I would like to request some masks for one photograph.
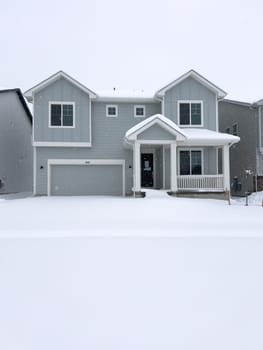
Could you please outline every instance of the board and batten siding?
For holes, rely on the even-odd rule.
[[[133,185],[133,151],[124,146],[124,138],[126,131],[144,119],[154,114],[160,113],[161,105],[158,103],[144,103],[146,110],[146,114],[145,118],[134,118],[134,103],[118,103],[118,118],[106,117],[106,105],[109,103],[99,102],[92,102],[91,111],[92,109],[92,147],[88,148],[60,147],[36,147],[36,166],[35,170],[36,178],[36,194],[47,194],[47,165],[48,159],[118,159],[125,160],[125,179],[126,193],[130,193]]]
[[[217,118],[216,114],[217,106],[217,98],[216,94],[197,81],[191,77],[189,77],[182,82],[166,91],[164,98],[164,115],[179,125],[178,115],[178,101],[183,100],[189,100],[203,101],[203,128],[216,131],[217,129]]]
[[[34,142],[91,142],[90,123],[91,125],[90,104],[90,100],[89,95],[67,80],[62,77],[41,90],[34,95]],[[75,128],[49,128],[49,102],[53,101],[58,102],[74,102],[75,106]]]

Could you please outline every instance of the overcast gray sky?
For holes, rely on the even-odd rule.
[[[56,0],[16,0],[10,1],[0,0],[0,86],[19,87],[24,91],[61,69],[95,91],[113,88],[156,90],[192,68],[228,92],[228,97],[251,102],[263,97],[263,16],[263,0],[223,0],[219,1],[207,0],[162,0],[158,1],[152,0]]]

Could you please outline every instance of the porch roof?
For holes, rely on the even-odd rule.
[[[171,120],[161,114],[156,114],[144,120],[128,130],[125,135],[125,141],[129,143],[137,140],[139,135],[152,127],[152,126],[157,125],[161,128],[168,132],[171,136],[170,141],[175,140],[178,146],[217,146],[236,143],[240,141],[240,138],[231,134],[227,134],[202,128],[188,128],[190,127],[181,128]],[[163,143],[161,139],[156,138],[156,139],[150,141],[155,141],[159,143]],[[143,139],[139,140],[143,143]],[[168,140],[164,143],[170,142]]]
[[[183,145],[219,145],[217,146],[228,144],[232,144],[236,143],[240,141],[240,137],[229,134],[223,133],[201,128],[185,128],[184,131],[187,137],[185,141],[184,140]]]
[[[187,138],[187,136],[185,132],[180,128],[172,121],[163,115],[161,114],[156,114],[144,120],[128,130],[125,135],[125,139],[128,141],[133,141],[137,139],[137,136],[146,130],[155,125],[159,125],[162,128],[168,131],[171,135],[171,137],[174,136],[178,140],[183,140]]]

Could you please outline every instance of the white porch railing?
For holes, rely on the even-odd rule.
[[[177,184],[178,190],[203,191],[223,191],[224,189],[224,176],[222,175],[178,175],[177,178]]]

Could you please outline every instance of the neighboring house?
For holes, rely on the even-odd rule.
[[[230,153],[230,161],[231,193],[234,195],[243,195],[247,192],[251,192],[257,189],[257,183],[254,179],[258,178],[258,189],[263,190],[263,184],[262,180],[263,170],[263,156],[260,151],[259,138],[259,130],[258,107],[249,103],[230,100],[227,99],[219,102],[219,131],[239,136],[241,141],[232,147]]]
[[[7,89],[3,90],[0,90],[0,193],[32,192],[33,174],[33,152],[31,136],[32,128],[32,116],[20,89]]]
[[[219,132],[218,119],[218,100],[224,98],[226,93],[196,72],[192,70],[151,95],[131,93],[121,94],[117,91],[113,91],[109,94],[98,94],[92,91],[62,71],[58,72],[29,90],[25,94],[27,100],[33,104],[34,111],[33,130],[34,164],[34,194],[39,195],[128,195],[134,193],[139,196],[145,188],[165,189],[173,194],[188,193],[223,193],[230,190],[229,165],[229,150],[231,145],[239,141],[239,137]],[[218,151],[223,153],[222,164],[218,165]]]

